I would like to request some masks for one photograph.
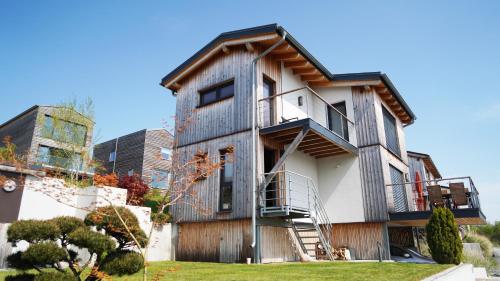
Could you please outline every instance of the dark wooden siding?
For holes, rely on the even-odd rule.
[[[379,139],[377,121],[375,110],[375,97],[373,91],[365,91],[360,87],[352,87],[353,96],[354,114],[355,116],[356,132],[358,147],[379,144]]]
[[[109,154],[115,150],[116,141],[118,141],[116,157],[115,172],[120,176],[127,175],[129,170],[133,169],[135,173],[141,175],[142,173],[145,142],[146,134],[146,130],[142,130],[103,143],[97,144],[94,148],[94,159],[101,163],[106,172],[111,173],[113,170],[113,162],[109,160]]]
[[[360,260],[378,260],[378,248],[377,243],[380,243],[381,249],[382,259],[386,260],[390,258],[387,228],[385,223],[352,223],[348,224],[333,224],[332,229],[332,247],[348,247],[354,255],[355,259]]]
[[[16,153],[23,155],[29,153],[31,146],[37,118],[38,108],[35,108],[31,111],[30,111],[9,123],[0,129],[0,141],[1,141],[8,136],[12,137],[12,141],[16,146]],[[3,146],[3,143],[0,143],[0,146]]]
[[[369,146],[359,149],[359,158],[361,177],[362,192],[365,216],[365,220],[369,222],[374,222],[387,221],[388,219],[386,193],[380,148],[380,146]]]
[[[180,202],[171,207],[175,221],[186,222],[195,221],[220,220],[246,218],[251,216],[251,144],[251,131],[244,132],[184,147],[178,149],[177,156],[184,163],[192,160],[195,154],[199,152],[208,153],[208,157],[213,161],[219,161],[219,151],[231,146],[234,147],[233,167],[234,171],[233,184],[233,208],[231,212],[218,212],[219,200],[219,172],[215,171],[205,179],[200,181],[193,186],[193,191],[196,196],[187,196]]]
[[[212,138],[237,132],[251,128],[251,62],[255,54],[245,51],[244,47],[234,47],[228,55],[222,53],[209,61],[204,67],[181,82],[182,88],[177,92],[176,122],[178,138],[178,145],[182,146]],[[230,98],[205,106],[198,108],[199,102],[199,91],[206,88],[230,79],[234,79],[234,88],[235,92],[234,97]],[[183,129],[180,133],[178,129]]]
[[[12,180],[16,183],[16,188],[13,192],[8,192],[4,191],[2,182],[0,184],[0,223],[9,223],[17,221],[22,197],[24,188],[24,181],[25,177],[21,173],[17,173],[4,171],[0,171],[0,176],[6,177],[7,179]]]

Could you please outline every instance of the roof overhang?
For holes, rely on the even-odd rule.
[[[435,178],[442,178],[442,177],[439,171],[433,161],[430,155],[422,153],[410,151],[407,151],[408,156],[422,159],[426,168],[433,174]]]
[[[291,35],[282,27],[276,24],[272,24],[222,33],[163,78],[160,84],[174,92],[181,88],[183,79],[213,57],[230,52],[232,48],[244,46],[248,51],[265,50],[280,40],[286,34],[285,41],[268,54],[277,61],[281,61],[285,67],[292,69],[293,73],[300,76],[301,80],[305,82],[311,87],[367,86],[373,87],[382,98],[391,108],[405,125],[413,123],[416,117],[390,80],[387,75],[379,72],[372,72],[341,74],[332,74]]]

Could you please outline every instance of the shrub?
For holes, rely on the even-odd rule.
[[[432,257],[435,261],[441,264],[459,264],[462,259],[463,246],[459,234],[457,225],[454,219],[453,213],[448,208],[435,208],[427,225],[426,224],[427,241]]]
[[[42,242],[44,243],[31,244],[26,251],[22,252],[21,259],[30,264],[38,267],[42,267],[49,266],[65,259],[66,253],[64,249],[60,247],[54,242]]]
[[[110,205],[105,207],[101,207],[90,213],[86,216],[85,221],[86,225],[94,226],[99,230],[105,230],[106,234],[110,235],[116,239],[119,245],[118,247],[121,249],[134,246],[136,244],[132,237],[122,224],[114,209]],[[140,227],[137,217],[128,209],[124,207],[116,207],[116,209],[122,218],[127,224],[130,231],[139,242],[141,247],[146,245],[147,237],[143,230]]]
[[[116,187],[118,184],[118,178],[116,174],[115,173],[111,173],[103,175],[95,174],[93,178],[94,184],[96,186],[107,186]]]
[[[148,185],[144,183],[138,175],[134,175],[130,176],[126,175],[119,179],[118,187],[122,188],[127,189],[127,204],[132,205],[142,205],[144,201],[144,197],[146,193],[148,193],[149,189],[150,189]]]
[[[142,256],[138,253],[130,251],[117,251],[110,254],[106,257],[101,266],[102,270],[106,273],[110,275],[120,275],[132,274],[137,272],[143,267],[144,263]]]
[[[87,248],[90,252],[95,253],[98,255],[102,255],[107,252],[114,250],[116,246],[115,242],[105,235],[97,232],[91,231],[85,227],[81,227],[70,233],[68,237],[68,241],[72,244],[77,245],[82,248]]]
[[[10,275],[5,277],[5,281],[33,281],[35,277],[35,275],[34,274],[22,273],[24,274]]]
[[[73,275],[68,272],[44,272],[35,276],[34,280],[32,281],[63,281],[76,280],[76,279]]]
[[[486,237],[481,235],[475,234],[466,234],[468,235],[464,238],[464,242],[473,243],[479,243],[484,257],[487,258],[492,257],[493,253],[493,245],[491,241]]]
[[[84,227],[86,226],[84,222],[80,219],[75,217],[67,216],[62,216],[51,219],[50,222],[54,223],[59,229],[62,235],[66,235],[74,231],[79,228]]]

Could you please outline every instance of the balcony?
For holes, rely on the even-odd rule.
[[[443,207],[450,209],[454,214],[456,222],[460,225],[477,225],[486,223],[486,219],[480,208],[479,193],[470,177],[457,177],[428,181],[401,183],[387,185],[387,197],[390,225],[401,226],[425,226],[434,208]]]
[[[297,149],[316,158],[328,157],[346,153],[357,154],[357,149],[354,144],[355,134],[354,122],[347,117],[345,105],[335,107],[328,102],[311,88],[306,86],[267,97],[262,98],[258,102],[258,111],[260,131],[260,135],[265,137],[266,140],[280,144],[285,145],[292,143],[301,132],[304,132],[302,138],[299,142]]]

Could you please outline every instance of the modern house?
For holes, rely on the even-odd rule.
[[[107,173],[115,173],[119,176],[135,174],[139,176],[152,187],[164,189],[168,187],[168,181],[171,164],[171,151],[173,139],[172,135],[165,129],[145,129],[129,134],[95,145],[94,150],[94,160],[98,161]]]
[[[11,119],[0,125],[0,139],[7,137],[11,138],[12,143],[16,145],[16,153],[25,156],[28,167],[36,166],[51,169],[58,169],[62,168],[80,171],[86,171],[84,157],[90,157],[89,152],[92,141],[93,122],[73,109],[57,106],[45,106],[35,105]]]
[[[171,209],[179,230],[176,245],[176,259],[229,262],[241,262],[250,257],[257,262],[293,261],[306,254],[314,258],[333,259],[332,248],[347,247],[354,259],[390,259],[390,227],[400,227],[401,217],[394,218],[393,214],[416,212],[414,193],[409,185],[410,177],[409,157],[406,151],[404,127],[413,124],[416,117],[386,74],[378,72],[332,74],[280,25],[273,24],[222,33],[163,78],[160,84],[171,91],[176,98],[176,150],[185,163],[197,158],[209,157],[221,161],[219,172],[197,179],[195,186],[199,199],[187,195],[183,204],[176,204]],[[209,210],[199,213],[197,205]]]

